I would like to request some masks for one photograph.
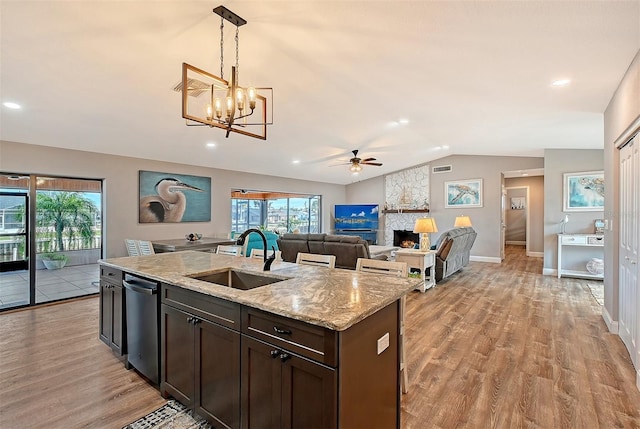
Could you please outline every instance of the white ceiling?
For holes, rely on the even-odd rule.
[[[223,4],[249,22],[240,29],[240,83],[274,87],[274,125],[269,127],[267,142],[234,134],[226,140],[223,131],[206,127],[187,127],[181,116],[180,94],[171,90],[180,79],[182,61],[219,74],[219,16],[211,12],[220,1],[0,1],[0,100],[21,103],[20,111],[0,107],[0,139],[6,140],[342,184],[358,181],[454,154],[543,156],[543,148],[603,148],[603,112],[640,45],[640,0],[594,1],[230,1]],[[356,177],[337,163],[349,159],[351,149],[359,149],[362,157],[375,157],[385,166],[367,167]],[[226,33],[225,74],[229,74],[234,50],[232,33]],[[560,77],[572,79],[569,86],[556,89],[549,84]],[[393,123],[402,117],[411,120],[406,126]]]

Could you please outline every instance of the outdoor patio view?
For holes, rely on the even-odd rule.
[[[90,180],[37,177],[35,193],[28,188],[32,182],[30,176],[4,175],[0,178],[0,309],[45,302],[99,292],[99,275],[97,261],[101,255],[102,240],[101,197],[101,181]],[[35,217],[29,215],[29,198],[35,194],[36,205]],[[33,300],[31,288],[32,279],[35,287]],[[35,257],[35,264],[29,264],[30,257]],[[34,245],[33,253],[29,248],[29,243]]]
[[[270,192],[242,191],[232,193],[232,204],[231,215],[233,232],[239,233],[249,228],[261,228],[281,234],[289,232],[310,233],[320,232],[320,205],[321,197],[313,195],[282,194]]]

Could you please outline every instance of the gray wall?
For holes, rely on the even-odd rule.
[[[49,175],[81,178],[104,179],[104,212],[106,240],[104,244],[106,257],[125,256],[124,238],[145,239],[161,239],[182,238],[187,233],[198,232],[208,236],[226,237],[231,228],[230,193],[232,188],[317,194],[322,195],[323,213],[322,223],[323,231],[330,231],[333,226],[331,215],[334,204],[343,204],[346,198],[344,186],[216,169],[87,152],[0,141],[0,171],[9,173]],[[164,224],[138,224],[138,174],[139,169],[172,173],[212,177],[212,218],[211,222]]]
[[[442,233],[452,228],[456,217],[463,214],[470,216],[474,229],[479,233],[471,252],[473,257],[482,260],[499,261],[501,252],[500,234],[501,200],[501,173],[505,171],[540,168],[544,166],[543,158],[530,157],[471,156],[463,155],[453,155],[430,162],[430,166],[441,165],[452,165],[452,171],[447,173],[430,174],[430,216],[435,217],[439,232],[431,234],[431,239],[434,243]],[[444,182],[453,180],[474,179],[483,178],[483,207],[467,209],[444,209]],[[372,201],[382,202],[384,197],[383,182],[378,178],[347,185],[347,203],[354,203],[359,202],[360,195],[366,195]]]
[[[565,229],[565,233],[594,233],[594,219],[603,219],[604,211],[580,212],[563,212],[563,173],[595,171],[601,171],[604,167],[604,150],[569,150],[547,149],[545,153],[545,178],[544,185],[545,203],[544,238],[545,242],[544,271],[547,275],[554,273],[557,268],[557,235],[560,231],[560,223],[565,214],[569,214],[569,221]],[[600,250],[571,249],[571,251],[563,254],[564,268],[586,271],[584,259],[593,253],[593,257],[602,258],[603,254]],[[590,252],[588,256],[585,252]]]
[[[618,197],[619,185],[619,152],[615,145],[616,141],[622,138],[634,129],[640,126],[640,52],[639,50],[629,68],[622,79],[604,114],[604,149],[605,191],[605,219],[609,221],[608,227],[605,231],[605,277],[604,281],[605,301],[604,309],[605,317],[609,321],[617,322],[619,318],[618,273],[618,219],[619,202]]]

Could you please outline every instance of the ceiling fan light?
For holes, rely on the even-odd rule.
[[[359,172],[362,170],[362,166],[358,163],[352,163],[352,164],[349,169],[352,172]]]

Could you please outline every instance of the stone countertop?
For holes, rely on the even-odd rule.
[[[262,272],[263,260],[193,251],[185,251],[144,256],[114,258],[99,260],[100,264],[119,269],[126,272],[220,298],[337,331],[343,331],[418,287],[422,279],[387,276],[340,269],[330,269],[277,261],[273,263],[269,272]],[[281,281],[249,290],[240,290],[195,279],[188,277],[224,270],[229,268],[285,279]]]

